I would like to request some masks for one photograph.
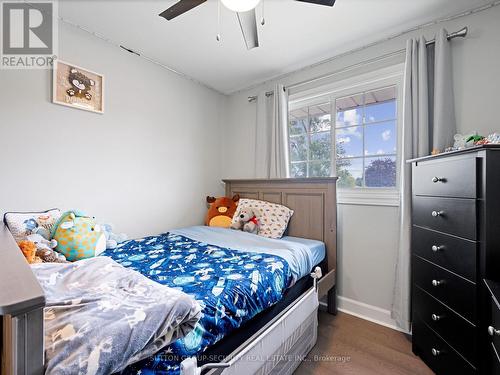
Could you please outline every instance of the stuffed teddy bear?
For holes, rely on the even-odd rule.
[[[35,263],[39,263],[43,260],[36,255],[37,251],[37,247],[36,247],[35,243],[32,242],[27,240],[23,240],[18,243],[18,245],[26,259],[28,263],[32,264]]]
[[[240,211],[236,222],[231,225],[231,229],[240,230],[253,234],[257,234],[259,226],[259,223],[257,218],[256,213],[252,208],[242,208]]]
[[[117,234],[113,232],[113,228],[111,224],[99,224],[106,238],[106,249],[115,249],[119,243],[125,242],[128,238],[127,234],[121,233]]]
[[[36,248],[36,256],[40,258],[43,262],[50,263],[48,262],[59,263],[66,263],[67,261],[64,255],[58,253],[53,249],[57,247],[57,242],[55,239],[49,240],[45,239],[42,235],[34,233],[27,236],[27,240],[35,244]]]
[[[209,206],[205,221],[205,225],[209,226],[229,228],[231,225],[233,217],[235,213],[237,207],[237,203],[240,199],[239,195],[234,195],[233,198],[224,197],[220,197],[216,198],[215,197],[207,196],[206,200]]]
[[[94,218],[87,216],[81,212],[77,211],[68,211],[61,216],[53,228],[52,236],[57,242],[57,252],[61,253],[66,256],[66,260],[73,261],[93,257],[98,255],[106,250],[106,238],[99,225],[97,225]]]

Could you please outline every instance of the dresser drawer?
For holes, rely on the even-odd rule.
[[[500,354],[500,283],[495,281],[488,280],[484,280],[484,285],[486,286],[487,296],[487,306],[488,316],[486,320],[487,328],[488,336],[488,341],[489,345],[493,346],[498,354]]]
[[[456,275],[417,256],[413,256],[413,278],[415,284],[452,309],[475,324],[476,314],[476,284]]]
[[[488,327],[488,333],[492,343],[495,347],[498,353],[500,353],[500,309],[492,297],[491,306],[491,322]]]
[[[462,375],[477,374],[476,369],[461,356],[430,328],[419,319],[415,319],[413,323],[413,344],[414,350],[437,375]]]
[[[476,340],[477,330],[476,326],[468,322],[424,291],[418,287],[414,287],[413,303],[414,305],[414,312],[418,318],[424,322],[444,339],[450,345],[455,349],[471,363],[476,365],[477,355],[477,344]]]
[[[440,198],[432,197],[413,196],[413,224],[454,235],[472,240],[477,240],[476,221],[476,200],[472,199]]]
[[[468,198],[476,198],[478,194],[476,188],[476,166],[477,162],[475,157],[462,158],[416,163],[413,167],[413,194],[423,195]]]
[[[477,242],[463,239],[447,235],[427,229],[414,226],[413,230],[412,247],[413,253],[434,263],[460,275],[472,281],[476,281],[476,274]]]

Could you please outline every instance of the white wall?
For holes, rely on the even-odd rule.
[[[38,210],[52,207],[79,208],[103,221],[115,223],[116,230],[135,236],[160,232],[172,227],[201,223],[206,209],[204,199],[205,195],[222,193],[220,161],[220,116],[225,97],[62,23],[59,34],[61,59],[104,74],[106,79],[105,97],[106,103],[105,114],[101,115],[57,105],[51,103],[51,75],[49,71],[19,70],[0,70],[0,213],[9,210]]]
[[[370,312],[370,306],[376,306],[372,310],[377,319],[392,324],[387,314],[391,306],[397,246],[398,207],[340,205],[339,210],[339,291],[341,304]],[[500,58],[500,6],[452,21],[443,24],[449,31],[455,31],[467,25],[470,31],[466,39],[454,39],[453,44],[453,65],[457,122],[457,129],[463,133],[477,130],[484,134],[500,130],[498,115],[500,76],[498,69]],[[271,89],[276,82],[270,81],[252,89],[233,94],[228,100],[229,109],[226,115],[225,132],[230,137],[225,149],[223,177],[250,177],[254,170],[255,115],[256,105],[247,102],[247,96]],[[302,81],[339,71],[354,64],[369,60],[390,52],[404,49],[407,38],[423,34],[430,39],[441,25],[405,35],[352,54],[287,76],[279,81],[289,86]],[[345,78],[374,68],[379,63],[337,75],[334,79]],[[392,63],[403,61],[404,54],[391,59]],[[368,311],[363,304],[368,304]]]

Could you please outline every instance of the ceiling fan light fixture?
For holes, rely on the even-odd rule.
[[[230,10],[236,12],[244,12],[249,11],[253,9],[258,5],[261,0],[221,0],[223,5]]]

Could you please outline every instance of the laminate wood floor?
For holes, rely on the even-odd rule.
[[[408,375],[429,375],[433,373],[419,358],[412,353],[410,340],[402,333],[356,317],[340,312],[336,317],[320,310],[319,317],[318,339],[316,345],[309,354],[306,360],[297,368],[295,375],[370,375],[374,374],[389,375],[395,374]]]

